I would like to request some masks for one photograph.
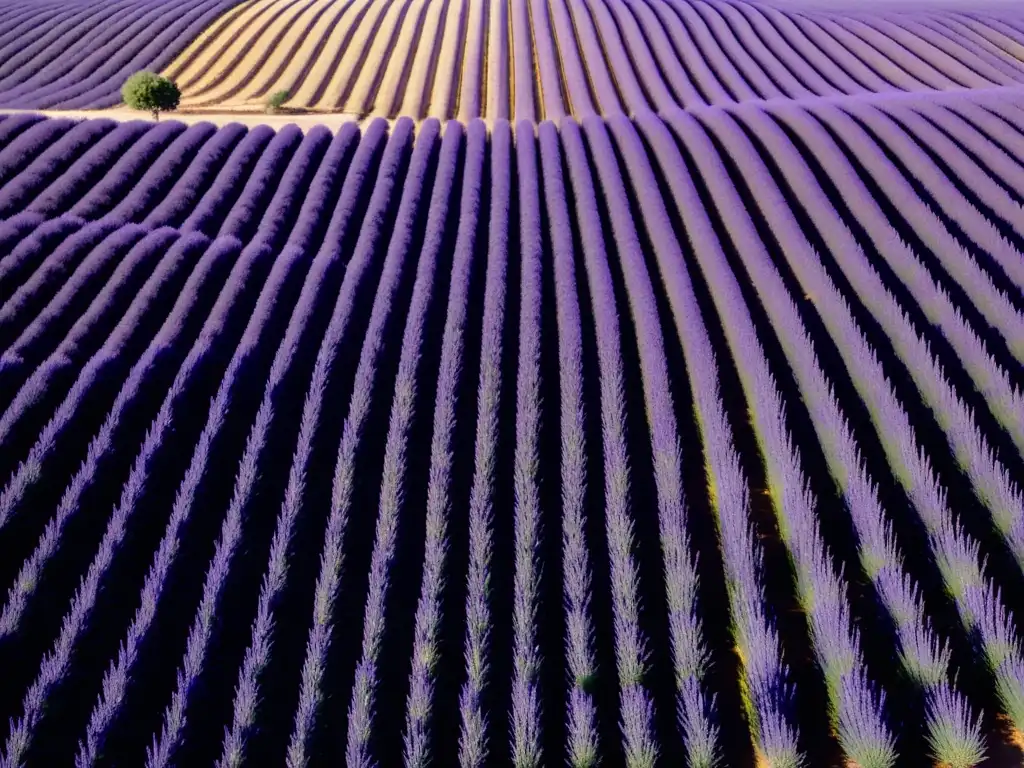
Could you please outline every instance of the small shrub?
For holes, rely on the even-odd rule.
[[[122,88],[122,98],[129,107],[145,111],[151,112],[155,120],[159,120],[159,112],[175,110],[180,102],[180,91],[174,82],[169,79],[153,73],[144,71],[136,73],[129,77]]]
[[[281,90],[274,93],[269,97],[267,102],[268,112],[276,112],[283,107],[290,97],[290,92],[287,90]]]

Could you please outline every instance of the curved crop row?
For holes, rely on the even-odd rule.
[[[198,110],[259,110],[273,94],[285,93],[289,109],[364,115],[535,120],[673,108],[754,100],[845,95],[867,92],[940,91],[1024,83],[1024,69],[991,60],[994,56],[946,27],[918,24],[925,14],[903,14],[892,21],[879,12],[856,18],[794,12],[757,3],[716,0],[514,0],[316,1],[256,0],[226,12],[164,70],[184,89],[183,107]],[[971,23],[999,36],[993,22],[971,18]]]
[[[375,120],[330,131],[21,119],[0,148],[0,249],[0,668],[0,766],[43,765],[442,765],[811,766],[841,764],[891,768],[921,755],[958,768],[1014,751],[1024,727],[1022,456],[1020,344],[1024,299],[1011,276],[1020,239],[1008,214],[1021,193],[1016,135],[986,102],[951,97],[931,103],[719,105],[553,122]],[[707,3],[684,14],[694,41],[735,30],[747,51],[732,71],[762,89],[817,82],[788,59],[786,76],[752,37],[796,34],[773,15]],[[602,10],[569,0],[466,15],[466,29],[539,23],[580,29],[580,47],[641,34],[625,14],[651,22],[666,10],[634,1]],[[654,98],[650,85],[605,73],[615,99]],[[944,58],[914,48],[913,77],[931,79]],[[940,197],[936,187],[954,171],[982,180]],[[538,74],[538,106],[565,80],[551,72]],[[446,29],[443,17],[411,2],[401,13]],[[379,24],[403,35],[385,5]],[[587,85],[592,105],[612,94]],[[883,49],[860,25],[844,28]],[[681,73],[661,69],[667,90]]]
[[[125,79],[137,70],[162,70],[198,33],[241,0],[104,0],[98,3],[79,0],[61,4],[38,1],[31,3],[27,13],[0,20],[0,105],[9,108],[32,109],[91,109],[115,106],[120,102],[120,89]]]

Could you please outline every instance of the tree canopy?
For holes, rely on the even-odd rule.
[[[160,111],[170,111],[177,108],[181,94],[175,83],[168,78],[149,72],[141,71],[130,76],[122,88],[122,96],[126,104],[132,108],[151,112],[155,120],[158,120]]]

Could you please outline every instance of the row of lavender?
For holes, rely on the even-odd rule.
[[[171,227],[208,236],[234,236],[247,243],[259,229],[271,245],[282,246],[286,216],[304,201],[315,172],[339,160],[330,150],[332,138],[327,128],[315,128],[305,135],[293,125],[276,133],[263,125],[249,130],[235,123],[218,129],[210,123],[193,124],[136,122],[45,120],[35,115],[14,115],[0,123],[0,180],[3,184],[0,214],[5,219],[0,239],[8,248],[29,231],[45,250],[50,230],[63,233],[89,222],[113,228],[130,221],[148,228]],[[18,275],[46,252],[41,250],[9,259],[6,274]],[[307,229],[322,226],[321,211],[313,211],[300,224]]]
[[[141,70],[159,70],[168,65],[201,31],[240,0],[102,0],[10,0],[0,5],[0,101],[6,108],[49,109],[89,109],[111,107],[121,102],[120,88],[130,75]]]
[[[956,768],[1007,755],[1024,729],[1024,666],[1019,638],[1024,601],[1023,402],[1022,142],[1006,107],[966,103],[722,110],[535,125],[381,122],[337,132],[49,120],[20,116],[0,118],[0,549],[1,765],[317,763],[330,757],[355,765],[722,764],[904,766],[936,759]]]
[[[899,12],[881,10],[820,12],[815,9],[731,0],[607,0],[589,5],[573,0],[567,4],[572,13],[553,4],[550,29],[542,11],[534,10],[535,39],[514,40],[519,49],[512,54],[512,86],[490,82],[487,87],[514,90],[511,114],[530,120],[535,113],[533,91],[520,83],[534,83],[537,105],[553,120],[567,112],[579,117],[595,114],[634,113],[758,100],[805,99],[827,96],[977,89],[1019,85],[1024,70],[1020,55],[1024,23],[1015,10],[1000,18],[965,7],[936,12],[921,8]],[[498,60],[503,72],[509,66]]]

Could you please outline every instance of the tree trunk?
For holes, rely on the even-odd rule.
[[[152,112],[153,117],[155,121],[159,121],[159,110],[154,109]]]

